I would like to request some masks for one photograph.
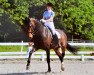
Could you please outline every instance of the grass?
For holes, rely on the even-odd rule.
[[[0,52],[19,52],[21,50],[21,46],[0,46]],[[23,50],[24,52],[26,48],[26,47],[24,45]]]
[[[20,52],[21,50],[21,46],[0,46],[0,52]],[[94,47],[77,47],[79,51],[94,51]],[[23,51],[26,52],[27,50],[27,46],[23,46]],[[44,51],[40,49],[40,50],[37,51],[39,52]],[[51,51],[53,51],[52,49]]]
[[[77,51],[94,51],[94,47],[75,47],[79,50]]]
[[[0,52],[20,52],[21,50],[21,46],[0,46]],[[23,52],[26,52],[28,47],[27,46],[23,46]],[[38,49],[39,52],[44,51],[40,49],[39,51]]]
[[[21,50],[21,46],[0,46],[0,52],[20,52]],[[80,51],[94,51],[94,47],[74,47],[76,48]],[[27,46],[23,46],[23,52],[26,52],[27,50]],[[41,52],[44,51],[40,49],[36,52]],[[67,54],[67,56],[73,56],[73,54]],[[11,55],[10,53],[10,56],[14,56],[16,55]],[[39,54],[35,56],[40,56],[40,54]],[[51,56],[56,56],[54,54]],[[52,49],[51,52],[54,52]],[[78,56],[80,55],[75,55]],[[3,56],[2,54],[1,56]],[[5,55],[4,54],[4,56],[5,56]]]

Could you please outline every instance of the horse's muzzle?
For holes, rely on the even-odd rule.
[[[34,36],[30,33],[29,32],[28,37],[32,39],[33,37]]]

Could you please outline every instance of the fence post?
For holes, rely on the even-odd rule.
[[[84,61],[84,55],[82,53],[81,58],[81,60]]]
[[[21,51],[19,52],[23,52],[23,39],[22,42],[20,43],[22,43],[21,47]]]
[[[32,55],[32,58],[34,58],[34,52]]]
[[[44,60],[44,53],[42,53],[41,58],[43,62]]]
[[[84,49],[86,47],[85,44],[85,40],[84,43]]]

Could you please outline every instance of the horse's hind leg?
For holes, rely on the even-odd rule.
[[[62,55],[59,51],[58,48],[53,50],[55,51],[55,52],[58,57],[59,57],[60,61],[62,61]]]
[[[57,49],[59,48],[55,49],[54,49],[56,54],[57,54],[61,62],[61,70],[64,71],[64,62],[63,62],[65,54],[65,51],[63,51],[65,49],[62,49],[62,52],[61,54],[60,51]],[[60,49],[61,49],[61,48],[60,47]]]
[[[27,61],[26,70],[30,70],[29,69],[31,58],[31,56],[34,51],[34,49],[29,52],[29,56]]]
[[[62,50],[62,57],[61,66],[61,70],[64,71],[64,61],[65,51],[65,47],[63,47]]]

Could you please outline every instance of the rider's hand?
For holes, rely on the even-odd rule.
[[[44,23],[47,21],[43,19],[39,20]]]

